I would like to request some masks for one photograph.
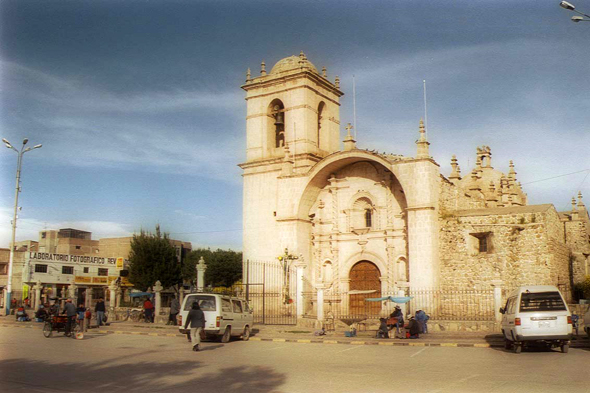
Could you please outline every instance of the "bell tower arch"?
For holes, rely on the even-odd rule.
[[[333,83],[328,80],[324,67],[321,75],[302,51],[299,56],[292,56],[279,60],[268,74],[263,61],[260,76],[252,78],[248,71],[246,83],[241,87],[246,91],[247,111],[246,125],[247,141],[247,163],[257,161],[274,160],[285,157],[286,151],[296,159],[295,167],[308,168],[326,156],[340,150],[339,113],[339,98],[344,94],[340,91],[338,79]]]

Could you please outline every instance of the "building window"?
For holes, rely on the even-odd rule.
[[[72,266],[62,266],[62,274],[74,274],[74,267]]]
[[[474,248],[476,253],[492,253],[491,232],[486,232],[484,233],[472,233],[471,235],[476,238],[476,243],[474,244]]]
[[[365,226],[368,228],[372,227],[372,213],[371,209],[365,209]]]
[[[106,268],[99,268],[98,271],[98,276],[108,276],[108,269]]]
[[[0,275],[7,275],[8,273],[8,264],[3,263],[1,264],[0,265]]]
[[[80,245],[76,245],[75,248],[76,250],[80,250],[81,248],[81,246]]]
[[[84,273],[89,273],[89,267],[84,267],[83,270]]]
[[[35,264],[35,273],[47,273],[48,269],[48,265],[44,264]]]
[[[43,240],[44,239],[46,238],[46,232],[42,232],[41,236]]]

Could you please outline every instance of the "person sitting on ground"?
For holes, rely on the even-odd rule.
[[[378,334],[378,338],[389,338],[389,330],[387,324],[387,319],[385,318],[380,318],[380,324],[379,329],[377,333]]]
[[[40,305],[38,310],[37,310],[35,314],[36,322],[44,322],[49,316],[49,314],[44,306],[45,305]]]
[[[390,317],[392,318],[396,318],[396,322],[394,325],[396,329],[396,333],[400,334],[400,327],[403,328],[404,326],[403,312],[402,312],[400,307],[399,306],[395,306],[393,313],[391,313]]]
[[[23,306],[22,305],[17,309],[16,314],[16,320],[21,322],[30,321],[30,319]]]
[[[411,339],[415,339],[419,338],[419,334],[421,329],[419,322],[412,316],[410,318],[408,327],[410,336],[408,337]]]

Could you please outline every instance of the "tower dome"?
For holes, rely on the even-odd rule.
[[[276,74],[288,71],[294,70],[298,70],[302,68],[307,69],[319,75],[319,73],[314,65],[307,58],[302,51],[299,56],[292,56],[284,58],[277,62],[272,69],[270,74]]]

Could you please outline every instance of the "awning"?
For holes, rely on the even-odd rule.
[[[386,296],[388,297],[374,298],[368,298],[364,300],[367,301],[372,301],[374,302],[379,301],[386,301],[388,300],[395,303],[399,303],[401,304],[409,302],[413,297],[400,297]]]
[[[145,292],[133,292],[128,295],[133,298],[138,297],[147,296],[151,297],[150,298],[154,296],[154,294],[153,293]]]

